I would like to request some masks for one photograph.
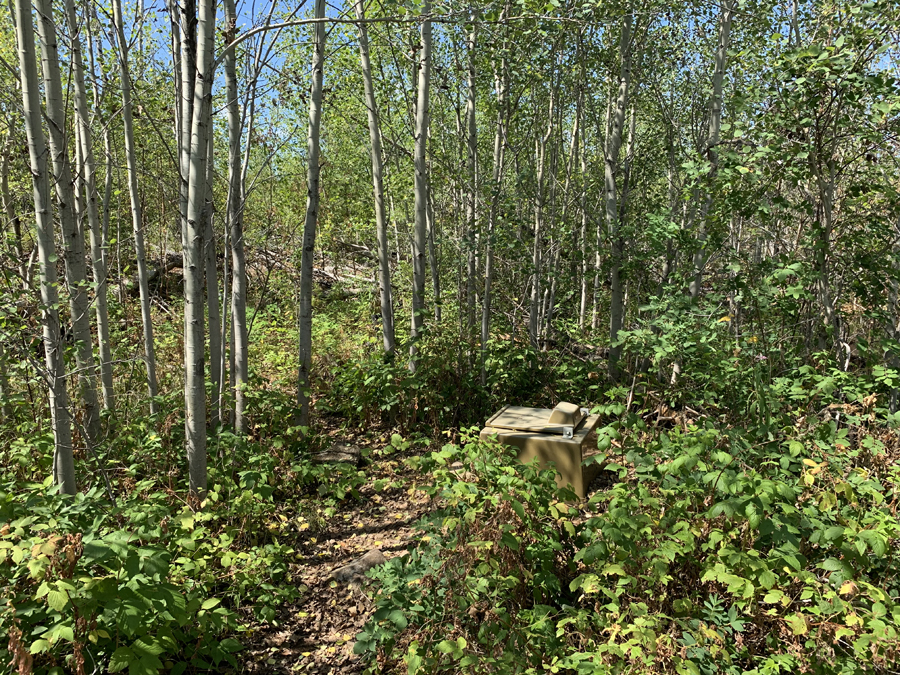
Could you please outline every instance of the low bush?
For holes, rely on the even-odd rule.
[[[372,574],[379,582],[375,613],[355,645],[374,672],[550,672],[617,673],[675,672],[684,674],[809,672],[830,673],[889,672],[900,655],[900,528],[895,509],[900,497],[900,437],[887,421],[894,419],[860,388],[862,399],[821,409],[819,415],[786,406],[767,423],[745,427],[727,426],[711,416],[665,429],[647,425],[641,414],[622,410],[599,430],[600,459],[612,486],[594,494],[581,512],[566,504],[547,473],[514,463],[510,452],[471,439],[460,448],[450,446],[428,459],[443,510],[421,523],[419,548]],[[446,464],[459,459],[464,469],[451,472]]]

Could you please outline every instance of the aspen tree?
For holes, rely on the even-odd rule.
[[[40,85],[37,68],[31,3],[27,0],[15,0],[14,5],[25,128],[29,155],[29,167],[32,179],[36,224],[43,339],[52,427],[54,436],[53,479],[64,494],[75,494],[76,488],[71,426],[58,309],[59,303],[56,267],[56,254],[46,145],[42,125],[42,113],[40,103]]]
[[[49,135],[49,145],[54,176],[58,213],[63,236],[66,277],[69,290],[69,301],[80,392],[83,403],[85,440],[89,449],[93,448],[100,438],[100,411],[95,380],[95,371],[90,323],[84,240],[76,219],[74,190],[66,136],[67,126],[57,47],[57,39],[51,0],[38,0],[35,6],[38,14],[38,32],[40,39],[44,88]]]
[[[723,87],[728,48],[730,43],[730,34],[734,11],[737,0],[727,0],[722,6],[719,22],[719,31],[713,78],[713,89],[710,101],[708,137],[703,151],[712,167],[713,176],[717,169],[717,148],[720,138],[723,98]],[[690,282],[689,293],[692,300],[696,300],[700,294],[704,269],[708,258],[706,250],[707,228],[706,220],[712,203],[712,194],[707,191],[701,210],[700,223],[697,236],[697,241],[693,255],[694,278]]]
[[[322,97],[326,32],[324,23],[320,22],[313,25],[314,34],[312,64],[312,79],[309,112],[308,140],[307,203],[302,243],[300,287],[299,292],[299,358],[298,381],[298,406],[300,410],[299,425],[309,426],[310,389],[312,309],[313,271],[315,241],[319,211],[320,147],[320,128],[322,113]],[[325,17],[325,0],[316,0],[315,17],[321,19]]]
[[[427,175],[426,154],[429,123],[429,96],[431,61],[431,21],[426,19],[422,23],[418,69],[414,159],[415,171],[414,189],[415,221],[413,244],[413,279],[410,358],[409,370],[415,373],[418,349],[416,342],[421,335],[424,319],[425,272],[427,240]],[[430,13],[430,1],[424,0],[421,13],[426,14]]]
[[[477,15],[474,11],[470,14],[472,22],[468,37],[467,56],[466,138],[467,154],[467,161],[466,242],[467,263],[466,276],[466,333],[467,343],[471,343],[475,336],[475,322],[477,259],[478,248],[477,233],[478,208],[477,161],[476,84],[475,78],[476,22]]]
[[[122,100],[122,114],[129,196],[131,211],[142,319],[145,363],[151,414],[156,414],[159,410],[155,398],[158,393],[156,370],[156,361],[144,240],[142,207],[137,178],[138,173],[133,126],[130,68],[128,62],[128,46],[125,36],[121,0],[113,0],[113,24],[117,43]]]
[[[369,127],[376,231],[376,240],[379,269],[378,276],[383,339],[385,352],[392,355],[395,348],[395,336],[393,320],[392,297],[390,277],[390,254],[388,249],[387,228],[384,199],[382,146],[380,123],[372,79],[368,38],[364,15],[363,0],[356,0],[355,7],[356,16],[361,21],[358,25],[360,57]]]
[[[186,211],[182,218],[182,238],[185,308],[184,321],[185,409],[185,439],[191,494],[200,497],[205,493],[207,483],[205,358],[204,265],[203,249],[208,182],[207,168],[211,119],[215,9],[215,0],[199,0],[195,63],[181,61],[181,71],[192,70],[196,73],[191,108],[191,126],[187,168],[187,194]],[[190,58],[192,49],[182,50],[182,55]]]
[[[619,376],[618,360],[622,349],[617,344],[619,331],[623,328],[624,312],[624,290],[620,272],[624,261],[624,244],[620,231],[621,225],[618,214],[616,175],[631,81],[632,45],[632,14],[627,14],[622,23],[619,49],[620,65],[618,92],[607,145],[605,161],[605,210],[608,234],[610,239],[612,264],[611,269],[610,325],[609,375],[611,379],[617,380]]]
[[[490,338],[492,291],[494,268],[494,257],[493,240],[496,228],[497,214],[503,175],[508,117],[507,103],[508,93],[508,79],[506,54],[504,45],[504,54],[495,78],[498,102],[498,115],[494,141],[490,208],[488,212],[488,227],[485,246],[485,268],[481,330],[481,386],[487,386],[487,374],[486,363]],[[500,17],[505,17],[505,7]]]
[[[103,250],[104,240],[97,202],[96,175],[91,128],[79,27],[73,0],[65,0],[65,10],[69,35],[70,56],[73,70],[73,77],[77,144],[79,148],[79,170],[84,190],[84,213],[87,217],[95,291],[94,299],[103,401],[104,409],[114,410],[114,399],[107,301],[107,273]]]
[[[229,144],[228,153],[228,197],[227,216],[229,224],[229,238],[232,263],[232,287],[231,312],[232,336],[231,351],[233,362],[231,373],[234,383],[234,430],[239,435],[246,433],[245,410],[245,387],[249,378],[248,357],[248,341],[246,311],[247,286],[245,264],[243,222],[245,173],[241,165],[241,118],[238,107],[238,93],[235,49],[229,49],[225,56],[224,67],[226,86],[226,106]],[[226,42],[232,42],[235,36],[237,19],[234,0],[225,0],[226,29]],[[250,153],[250,144],[248,139],[247,158]],[[258,77],[258,69],[253,81]],[[251,122],[248,126],[252,128],[252,111]],[[223,315],[223,328],[226,323]]]

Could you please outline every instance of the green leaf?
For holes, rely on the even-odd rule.
[[[770,570],[766,570],[759,575],[759,581],[760,585],[767,589],[770,589],[774,587],[777,581],[776,575]]]
[[[136,656],[130,648],[122,646],[116,649],[111,656],[109,666],[109,672],[114,673],[119,672],[129,667],[132,662],[136,660]]]
[[[68,594],[64,591],[50,590],[47,596],[48,605],[57,612],[62,612],[68,603]]]
[[[399,630],[403,630],[408,626],[408,621],[402,611],[398,610],[392,610],[388,616],[388,620],[390,620]]]
[[[243,645],[237,640],[233,638],[224,638],[220,643],[220,648],[230,653],[234,653],[243,649]]]
[[[162,662],[155,656],[147,655],[131,662],[128,669],[129,675],[156,675],[163,666]]]
[[[221,600],[217,598],[209,598],[203,602],[200,609],[207,610],[212,608],[220,604]]]
[[[509,532],[505,532],[501,537],[501,543],[508,548],[515,551],[518,551],[520,547],[520,543],[518,539],[513,534]]]
[[[28,651],[32,654],[36,654],[44,652],[49,650],[51,646],[49,641],[45,639],[38,639],[31,644]]]

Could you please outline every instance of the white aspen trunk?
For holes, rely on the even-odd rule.
[[[708,138],[705,149],[705,153],[712,166],[711,177],[717,172],[717,148],[720,138],[723,99],[722,95],[728,47],[730,43],[730,33],[736,0],[725,0],[720,18],[718,45],[715,58],[715,69],[713,77],[713,90],[710,102]],[[697,239],[693,256],[694,277],[689,286],[690,298],[695,301],[700,295],[703,274],[707,259],[705,247],[707,235],[706,221],[712,201],[712,194],[707,192],[702,207]]]
[[[365,23],[358,23],[360,56],[369,127],[376,229],[376,243],[379,268],[378,272],[383,341],[386,354],[392,355],[395,348],[395,334],[393,320],[390,274],[390,259],[384,198],[382,144],[379,117],[372,79],[367,31]],[[361,22],[365,19],[363,0],[356,0],[355,7],[356,16]]]
[[[57,47],[56,29],[50,0],[38,0],[36,4],[41,50],[42,66],[49,133],[49,143],[55,182],[57,205],[63,236],[66,274],[70,297],[69,301],[81,398],[83,402],[85,440],[89,450],[95,446],[101,436],[100,413],[95,380],[96,369],[93,354],[89,312],[88,284],[86,276],[86,262],[83,236],[79,229],[75,211],[74,181],[72,176],[65,131],[67,127]]]
[[[314,27],[314,36],[312,62],[312,78],[309,113],[307,195],[306,216],[303,233],[299,298],[299,348],[298,403],[300,410],[299,425],[309,427],[310,390],[312,304],[314,251],[319,209],[320,174],[319,158],[320,154],[320,128],[322,113],[322,98],[326,33],[324,23],[316,23]],[[315,18],[325,18],[325,0],[315,0]]]
[[[46,145],[42,125],[42,112],[40,104],[40,82],[38,76],[31,3],[26,0],[15,0],[14,5],[24,117],[35,210],[42,316],[43,339],[52,426],[54,435],[53,480],[64,494],[76,494],[76,484],[72,444],[71,417],[68,410],[68,401],[58,309],[59,302],[57,285],[56,256]]]
[[[582,98],[580,93],[576,103],[576,114],[573,123],[571,144],[566,166],[566,176],[563,189],[563,205],[560,215],[560,222],[565,225],[567,218],[570,200],[568,198],[575,162],[578,153],[579,141],[579,133],[582,109]],[[556,305],[556,301],[559,278],[559,262],[561,254],[562,242],[560,242],[554,254],[552,266],[550,292],[544,327],[544,350],[548,349],[549,343],[552,338],[552,323]],[[552,209],[555,218],[555,197],[553,198],[554,205]]]
[[[418,352],[417,342],[422,330],[424,319],[425,271],[427,239],[427,176],[426,155],[429,120],[429,98],[431,55],[431,22],[426,20],[421,25],[421,47],[418,70],[414,160],[415,168],[414,193],[415,211],[415,225],[413,243],[413,279],[410,356],[409,366],[410,372],[415,372]],[[430,11],[430,0],[423,0],[422,13],[427,15]]]
[[[427,204],[426,217],[429,266],[431,273],[432,286],[434,301],[434,314],[436,323],[440,323],[442,311],[441,290],[438,256],[436,241],[436,237],[433,196],[429,169],[429,174],[426,181],[427,193]]]
[[[481,384],[484,388],[487,384],[487,374],[486,365],[490,335],[493,271],[493,239],[503,175],[505,148],[506,103],[507,95],[506,59],[503,58],[496,79],[496,85],[498,100],[498,118],[495,132],[490,206],[488,214],[488,228],[485,246],[485,270],[481,330]],[[500,18],[505,17],[505,8]]]
[[[602,264],[601,252],[603,240],[602,221],[598,218],[596,234],[595,271],[593,288],[592,319],[592,330],[595,331],[599,328],[599,308],[598,303],[599,299],[600,275]],[[610,126],[611,124],[613,95],[612,88],[612,81],[610,81],[610,89],[607,93],[607,106],[604,127],[603,139],[604,151],[604,163],[609,149]]]
[[[607,225],[611,246],[611,252],[610,345],[608,361],[610,378],[615,382],[619,377],[619,368],[618,364],[621,348],[616,344],[619,331],[623,328],[624,312],[624,291],[621,275],[624,253],[624,242],[621,237],[617,200],[616,175],[630,87],[632,50],[631,45],[632,16],[628,14],[624,19],[621,32],[620,53],[621,61],[618,92],[614,114],[607,144],[605,163],[605,208]]]
[[[248,339],[246,309],[247,285],[244,246],[243,221],[245,173],[241,165],[241,122],[238,106],[238,91],[236,71],[236,59],[234,50],[229,50],[224,61],[226,84],[226,100],[229,140],[229,173],[228,219],[230,228],[230,246],[232,261],[231,317],[232,336],[231,353],[233,361],[231,376],[233,380],[234,410],[234,431],[239,435],[246,435],[245,406],[245,388],[249,379]],[[237,19],[234,0],[225,0],[226,24],[226,43],[235,38]],[[247,154],[249,158],[250,150],[248,140]]]
[[[217,261],[217,248],[213,224],[214,216],[213,190],[214,170],[214,153],[212,132],[208,139],[208,151],[206,168],[207,174],[206,182],[207,193],[203,216],[205,225],[204,236],[204,253],[207,309],[209,329],[209,368],[213,394],[210,406],[210,429],[216,430],[221,422],[218,393],[221,387],[222,377],[222,343]]]
[[[85,210],[89,226],[89,237],[95,289],[95,309],[103,402],[105,410],[114,410],[114,397],[107,301],[107,276],[103,250],[104,242],[97,204],[96,175],[90,119],[85,81],[82,48],[78,34],[79,28],[73,0],[66,0],[65,7],[69,34],[70,54],[73,70],[74,95],[76,118],[76,131],[81,159],[80,173],[85,188]]]
[[[122,113],[129,194],[130,200],[141,308],[144,343],[144,355],[147,372],[147,382],[151,414],[158,414],[159,408],[155,398],[158,394],[155,352],[149,288],[143,233],[143,216],[137,178],[138,171],[133,128],[130,70],[128,63],[128,45],[125,39],[121,0],[113,0],[113,19],[118,48],[119,67],[122,93]]]
[[[529,320],[529,337],[531,345],[536,350],[539,346],[539,340],[541,304],[541,283],[543,220],[544,199],[543,195],[546,149],[546,145],[552,133],[554,126],[554,118],[556,87],[555,81],[551,86],[547,131],[543,137],[535,138],[535,158],[537,167],[536,178],[536,196],[534,206],[534,237],[532,257],[533,271]]]
[[[587,195],[588,179],[586,157],[586,125],[582,125],[581,130],[580,161],[581,173],[580,200],[581,222],[580,236],[582,249],[581,254],[581,280],[579,314],[579,331],[584,332],[586,318],[588,297],[590,248],[588,242],[588,228]]]
[[[100,212],[100,249],[103,268],[108,273],[108,258],[110,206],[110,202],[112,194],[112,144],[109,124],[104,124],[103,128],[104,150],[104,167],[105,171],[103,200]],[[85,24],[88,43],[89,69],[93,96],[92,107],[92,115],[95,120],[101,119],[102,103],[94,49],[94,42],[91,19],[94,15],[93,8],[85,2]],[[108,295],[108,277],[104,277],[104,282],[107,288]],[[97,199],[97,189],[95,184],[94,201]],[[96,184],[96,167],[95,169],[95,182]]]
[[[186,451],[191,493],[199,498],[205,493],[207,481],[206,431],[205,344],[204,261],[203,250],[206,204],[208,194],[207,171],[211,117],[215,15],[215,0],[199,0],[195,65],[181,61],[182,72],[195,68],[188,170],[187,212],[182,221],[182,236],[185,310],[184,319],[185,410]]]
[[[476,33],[475,13],[472,13],[472,24],[468,38],[468,67],[466,113],[467,141],[467,169],[468,173],[466,225],[466,233],[465,237],[467,258],[466,295],[466,347],[469,354],[469,368],[472,367],[473,352],[471,346],[474,339],[475,323],[477,256],[477,145],[475,59]]]
[[[9,403],[11,400],[11,393],[9,386],[7,363],[7,359],[3,343],[6,338],[4,335],[2,340],[0,340],[0,417],[4,422],[11,421],[11,410]]]

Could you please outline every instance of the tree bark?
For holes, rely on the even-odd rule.
[[[532,348],[538,349],[539,345],[541,302],[542,241],[543,234],[544,182],[546,151],[546,145],[554,130],[555,99],[557,87],[555,79],[551,84],[547,129],[544,135],[535,139],[536,181],[536,194],[534,206],[534,238],[532,256],[532,276],[531,299],[529,317],[529,337]]]
[[[222,380],[222,350],[221,317],[219,303],[219,295],[216,239],[214,229],[214,211],[213,192],[214,170],[214,150],[211,132],[207,141],[208,149],[206,172],[207,193],[203,216],[205,225],[204,238],[204,253],[207,309],[209,329],[209,368],[213,394],[210,406],[210,430],[216,430],[221,422],[218,395]]]
[[[468,172],[466,226],[465,238],[467,258],[466,293],[466,343],[470,356],[468,367],[472,367],[472,352],[470,347],[475,337],[475,322],[477,259],[478,236],[477,231],[478,208],[477,177],[477,143],[475,61],[476,35],[476,14],[472,12],[472,22],[468,39],[466,120],[467,168]]]
[[[138,188],[137,175],[138,171],[134,138],[131,93],[131,81],[128,60],[128,45],[125,39],[121,0],[113,0],[113,15],[114,29],[118,46],[119,67],[122,93],[122,113],[128,182],[139,288],[144,342],[144,355],[147,373],[147,382],[151,414],[158,414],[159,408],[155,398],[158,394],[154,340],[143,233],[143,220],[141,199]]]
[[[85,252],[83,235],[78,226],[72,177],[66,134],[67,127],[57,47],[56,29],[50,0],[38,0],[35,6],[38,14],[38,31],[40,38],[43,76],[50,149],[56,190],[57,206],[63,235],[66,274],[70,297],[69,301],[81,397],[83,402],[85,441],[90,451],[100,439],[100,413],[95,380],[95,365],[90,324]]]
[[[107,301],[107,274],[103,251],[104,239],[97,204],[96,173],[91,129],[79,28],[73,0],[65,0],[65,8],[69,33],[70,57],[72,62],[76,119],[76,134],[80,151],[80,172],[85,192],[85,211],[89,227],[89,236],[95,291],[95,309],[103,402],[105,410],[114,410],[114,397]]]
[[[430,267],[431,274],[435,322],[440,324],[442,313],[441,286],[440,280],[439,259],[436,239],[437,237],[434,210],[434,202],[430,174],[430,169],[426,182],[427,205],[426,216],[429,269]]]
[[[427,176],[426,155],[429,120],[429,98],[431,55],[431,22],[427,20],[422,23],[421,32],[421,47],[419,59],[415,124],[415,143],[414,158],[415,170],[414,191],[415,213],[415,226],[413,246],[413,279],[410,356],[409,368],[412,373],[416,370],[418,349],[417,342],[421,334],[424,321],[425,272],[427,239]],[[422,13],[427,15],[430,11],[430,0],[423,0]]]
[[[492,288],[494,269],[493,239],[495,230],[502,183],[505,155],[507,115],[508,82],[506,57],[501,62],[496,78],[496,85],[498,101],[498,116],[494,142],[490,208],[488,214],[488,228],[485,245],[485,270],[481,330],[481,383],[483,387],[487,385],[487,371],[486,366],[490,337],[492,294]],[[505,17],[506,12],[504,8],[500,18]]]
[[[75,494],[76,487],[71,428],[58,309],[59,302],[57,285],[56,258],[47,153],[42,124],[42,113],[40,103],[40,83],[38,77],[31,2],[25,0],[15,0],[14,4],[24,117],[34,198],[39,264],[39,274],[42,309],[42,328],[52,427],[54,435],[53,478],[64,494]]]
[[[383,341],[386,354],[393,355],[395,347],[395,334],[393,320],[390,274],[390,259],[384,199],[382,145],[378,110],[374,92],[369,54],[368,36],[365,23],[358,23],[360,56],[368,120],[372,169],[377,252],[379,267],[378,275]],[[363,0],[357,0],[355,4],[356,17],[362,22],[364,18]]]
[[[308,158],[306,219],[303,232],[299,297],[299,358],[298,389],[299,425],[309,427],[310,390],[312,304],[314,250],[319,209],[320,168],[319,164],[320,148],[320,128],[322,113],[322,98],[326,33],[324,23],[316,23],[313,28],[314,34],[308,133]],[[315,0],[315,18],[325,18],[325,0]]]
[[[618,94],[607,146],[605,162],[605,208],[607,227],[611,245],[610,347],[608,361],[610,379],[617,381],[619,377],[618,361],[622,349],[617,344],[619,331],[623,328],[624,312],[624,290],[621,271],[624,255],[624,242],[621,235],[617,199],[616,175],[628,100],[631,77],[632,47],[632,15],[628,14],[624,19],[621,31],[620,52],[620,68]]]
[[[208,151],[211,117],[215,15],[215,0],[199,0],[195,64],[182,60],[181,70],[195,70],[191,120],[186,217],[182,217],[182,244],[184,260],[184,296],[185,434],[186,448],[191,494],[201,498],[207,486],[205,357],[204,346],[205,319],[203,242],[206,224],[204,218],[208,193],[207,173]]]
[[[559,221],[564,227],[566,223],[570,201],[568,196],[579,147],[579,137],[582,113],[582,96],[580,91],[576,103],[576,112],[573,124],[571,142],[566,167],[566,176],[563,188],[563,204],[560,214]],[[556,301],[559,284],[559,263],[562,246],[561,240],[554,254],[552,267],[550,291],[544,326],[544,350],[548,349],[552,334],[552,324],[556,306]],[[552,209],[555,218],[555,204]],[[573,256],[575,251],[573,246]]]
[[[722,95],[728,47],[730,43],[730,33],[736,0],[725,0],[720,18],[718,45],[715,58],[715,69],[713,77],[713,90],[710,102],[708,138],[704,149],[706,156],[712,167],[710,177],[714,177],[717,171],[717,148],[720,138],[723,99]],[[702,206],[697,241],[693,255],[694,277],[689,286],[690,299],[696,301],[700,294],[703,274],[707,259],[706,248],[708,215],[712,202],[712,192],[707,189]]]
[[[232,261],[232,287],[231,310],[232,338],[231,351],[233,362],[232,372],[234,399],[234,430],[239,435],[246,434],[245,407],[245,389],[249,377],[248,340],[246,310],[247,285],[244,246],[243,221],[245,174],[241,164],[241,120],[238,108],[238,93],[235,51],[230,49],[224,60],[225,71],[229,142],[229,167],[228,178],[229,190],[227,215],[230,228],[230,245]],[[232,41],[236,33],[237,18],[234,0],[225,0],[226,24],[226,42]],[[248,140],[248,157],[250,152]]]

